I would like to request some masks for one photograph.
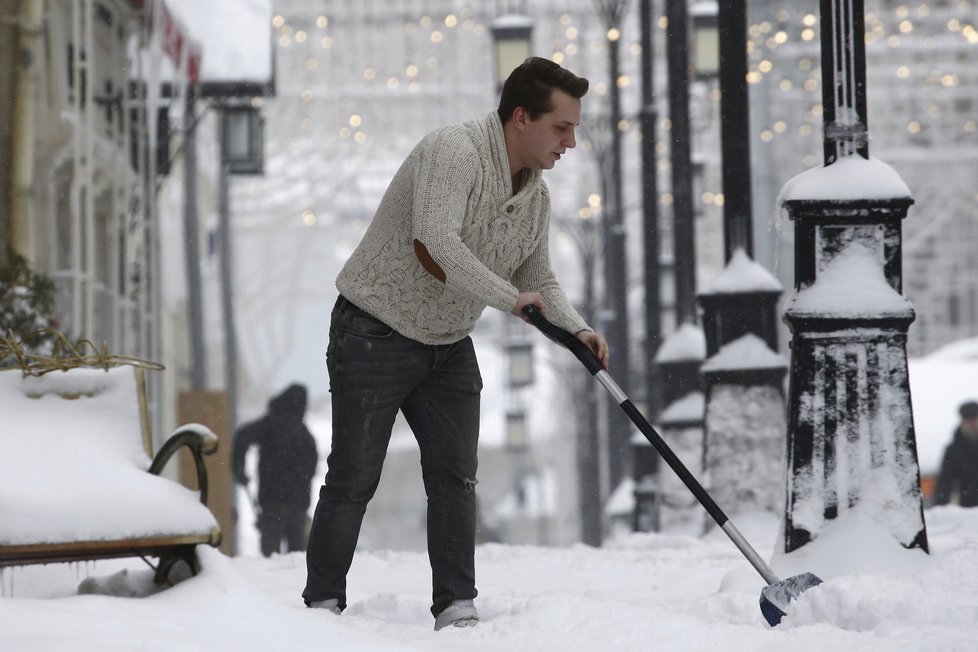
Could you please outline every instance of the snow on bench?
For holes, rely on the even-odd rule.
[[[206,473],[202,456],[216,451],[218,438],[204,425],[191,424],[180,427],[152,458],[145,398],[144,369],[119,365],[108,370],[83,367],[26,377],[19,369],[0,371],[0,566],[134,556],[159,558],[156,581],[163,582],[175,561],[186,561],[194,573],[199,569],[194,549],[197,544],[220,545],[221,532],[213,515],[206,506]],[[183,446],[189,449],[196,464],[199,494],[159,474],[170,457]]]

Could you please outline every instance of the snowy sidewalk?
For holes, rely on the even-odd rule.
[[[387,551],[358,553],[350,578],[350,606],[341,617],[305,609],[298,598],[305,576],[303,555],[227,559],[215,550],[201,549],[204,573],[143,599],[77,594],[78,584],[90,574],[101,578],[104,593],[149,593],[149,571],[130,564],[128,575],[115,574],[122,562],[6,569],[0,580],[0,648],[6,652],[53,650],[265,651],[270,650],[446,650],[564,652],[704,650],[820,652],[826,650],[975,650],[978,626],[978,511],[950,507],[927,510],[932,556],[886,546],[856,524],[849,532],[829,537],[803,561],[774,559],[775,568],[786,575],[785,564],[815,563],[827,583],[806,593],[779,628],[769,629],[757,609],[762,581],[721,533],[702,539],[665,535],[633,535],[604,548],[548,548],[487,545],[477,549],[477,570],[481,594],[477,601],[483,620],[478,627],[434,633],[428,608],[430,579],[427,559],[423,553]],[[764,556],[769,553],[774,534],[771,523],[738,523]],[[845,575],[851,564],[874,570]]]

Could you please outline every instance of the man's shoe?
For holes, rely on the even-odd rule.
[[[337,615],[341,614],[341,610],[338,604],[338,599],[335,598],[319,601],[306,602],[307,608],[324,609]]]
[[[447,626],[462,627],[468,627],[475,626],[479,621],[478,613],[474,605],[474,600],[455,600],[441,612],[437,615],[434,627],[435,632]]]

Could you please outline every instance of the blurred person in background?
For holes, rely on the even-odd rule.
[[[960,423],[954,433],[952,441],[946,448],[938,480],[935,497],[935,504],[944,505],[951,502],[956,495],[958,504],[963,507],[978,507],[978,402],[968,401],[959,407]]]
[[[250,480],[245,471],[245,463],[248,450],[253,446],[258,447],[258,490],[255,505],[262,554],[267,557],[282,550],[283,541],[288,552],[305,551],[307,542],[307,514],[311,501],[311,486],[318,462],[318,453],[315,439],[304,423],[307,400],[307,388],[300,384],[293,384],[269,401],[267,414],[257,420],[245,424],[238,429],[233,440],[233,471],[235,480],[247,489]]]

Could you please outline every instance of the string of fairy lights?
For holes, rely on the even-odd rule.
[[[457,93],[460,75],[469,75],[469,105],[478,106],[491,98],[489,56],[470,52],[491,47],[489,7],[447,0],[425,3],[425,11],[409,17],[409,5],[380,6],[372,4],[322,14],[312,10],[273,17],[278,54],[290,72],[279,82],[283,92],[297,95],[293,143],[310,136],[331,147],[347,146],[342,155],[383,156],[387,150],[379,133],[390,128],[381,118],[390,118],[390,109],[403,106],[404,96],[416,96],[422,105],[431,94],[445,94],[446,83]],[[926,134],[931,142],[978,140],[974,107],[978,100],[978,76],[972,64],[978,43],[973,0],[935,0],[915,4],[880,0],[866,3],[866,47],[870,103],[883,92],[915,97],[914,101],[887,107],[887,115],[870,117],[880,125],[877,140],[913,143]],[[764,90],[770,120],[752,136],[759,147],[773,147],[801,159],[805,168],[821,164],[821,79],[817,13],[771,1],[750,5],[747,82]],[[550,50],[549,57],[592,78],[592,94],[607,97],[607,40],[621,40],[621,75],[614,82],[622,93],[624,116],[617,127],[634,142],[639,141],[637,79],[642,54],[635,17],[628,17],[621,31],[605,29],[591,0],[576,0],[555,9],[544,3],[529,8],[535,17],[534,42]],[[670,119],[660,111],[659,165],[667,170]],[[656,23],[657,64],[664,69],[666,20],[661,15]],[[716,207],[723,206],[723,193],[719,187],[703,187],[698,201]],[[345,96],[338,111],[323,112],[322,98],[338,91]],[[601,194],[589,193],[580,215],[587,218],[601,206]],[[719,90],[714,84],[706,95],[709,115],[718,116]],[[301,215],[304,223],[315,224],[315,215],[306,207]],[[664,206],[672,203],[667,189],[660,195]],[[592,143],[579,143],[586,152]],[[343,91],[358,86],[356,94]],[[458,63],[465,60],[467,73]]]

